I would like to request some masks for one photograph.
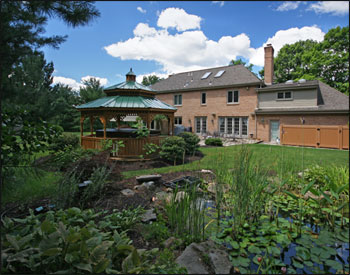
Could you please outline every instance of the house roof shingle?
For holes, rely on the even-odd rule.
[[[172,75],[166,79],[160,81],[152,85],[151,88],[159,93],[165,93],[201,89],[210,89],[229,86],[249,85],[260,84],[261,80],[258,78],[243,65],[235,65],[231,66],[227,66],[211,68],[200,70],[180,73]],[[224,70],[225,72],[219,77],[214,77],[218,72]],[[208,72],[212,72],[206,79],[202,79],[203,75]]]

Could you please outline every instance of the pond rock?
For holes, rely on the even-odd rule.
[[[155,221],[156,219],[157,218],[155,212],[154,214],[154,210],[153,208],[148,210],[142,215],[141,220],[142,222],[147,223],[151,221]]]
[[[137,190],[144,190],[148,189],[151,190],[155,189],[156,185],[155,187],[155,182],[153,181],[148,181],[150,182],[145,182],[140,185],[138,185],[134,186],[134,189]]]
[[[230,262],[228,254],[224,250],[217,248],[213,241],[209,240],[198,244],[197,243],[193,243],[188,246],[180,256],[176,259],[176,263],[181,266],[186,268],[189,274],[230,274],[231,269],[233,269],[232,263]]]
[[[181,243],[181,240],[178,239],[172,236],[172,237],[169,238],[163,242],[164,248],[169,248],[176,243],[176,242]]]
[[[134,196],[135,192],[133,190],[129,189],[125,189],[120,192],[125,196],[129,197]]]
[[[140,183],[152,181],[157,181],[161,179],[163,177],[159,174],[154,174],[156,175],[145,175],[136,177],[137,182]]]

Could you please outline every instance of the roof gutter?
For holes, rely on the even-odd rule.
[[[318,88],[320,86],[317,84],[313,84],[311,85],[294,86],[292,84],[289,88],[289,86],[269,87],[261,88],[256,89],[258,93],[259,92],[267,92],[281,90],[285,90],[308,89]]]
[[[157,94],[174,93],[183,92],[187,92],[201,90],[201,91],[206,90],[220,89],[225,88],[229,88],[242,87],[259,85],[262,83],[259,81],[260,82],[242,83],[234,85],[229,85],[213,86],[197,87],[193,88],[181,89],[168,90],[164,91],[159,91],[155,90]]]
[[[291,111],[281,110],[281,111],[255,110],[255,114],[259,115],[268,114],[299,114],[297,115],[304,114],[349,114],[349,110],[302,110],[294,111],[296,110]]]

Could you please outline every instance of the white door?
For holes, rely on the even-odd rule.
[[[271,120],[270,123],[270,141],[275,142],[279,141],[280,139],[280,138],[279,121]]]

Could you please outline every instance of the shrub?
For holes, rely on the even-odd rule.
[[[161,157],[174,162],[174,165],[176,165],[176,160],[182,160],[185,149],[186,144],[183,138],[176,136],[166,138],[163,142],[162,141],[160,155]]]
[[[205,144],[209,146],[223,146],[223,143],[221,139],[219,138],[208,138],[205,140]]]
[[[198,144],[200,140],[198,136],[196,134],[188,132],[181,132],[179,136],[183,138],[186,144],[185,146],[186,154],[193,155],[199,147],[199,144]]]
[[[84,158],[89,158],[98,152],[96,150],[90,149],[85,150],[79,147],[78,148],[74,148],[70,145],[67,146],[63,148],[65,149],[56,152],[51,160],[52,164],[60,170],[64,170],[70,164]]]
[[[49,149],[50,151],[55,152],[64,150],[66,146],[71,146],[71,148],[77,148],[79,144],[79,137],[76,135],[68,133],[63,133],[63,134],[55,138],[53,142],[50,144]]]
[[[143,232],[144,232],[143,235],[146,240],[156,240],[159,242],[161,242],[165,240],[170,237],[170,233],[168,227],[162,222],[153,222],[155,223],[145,225]]]

